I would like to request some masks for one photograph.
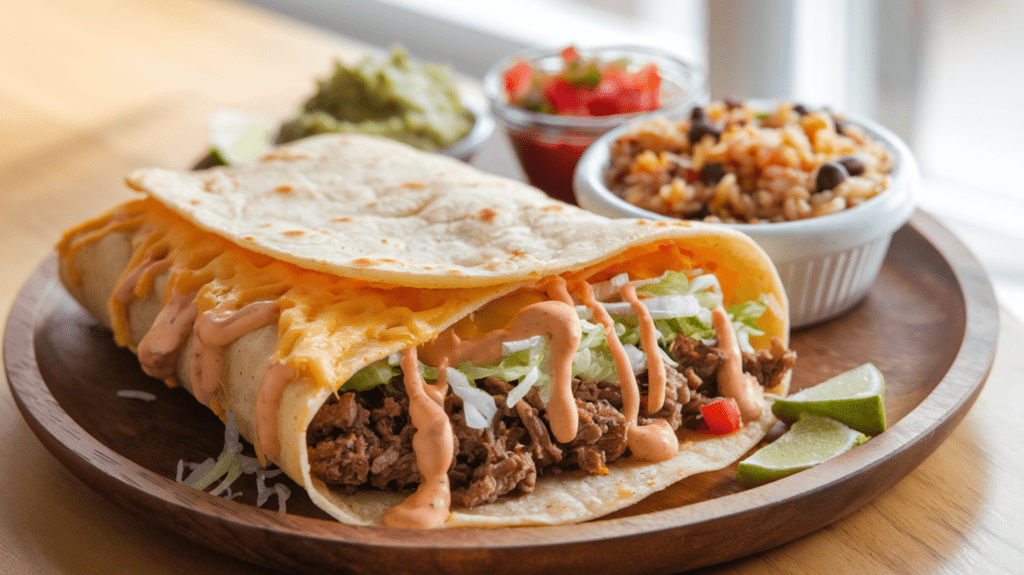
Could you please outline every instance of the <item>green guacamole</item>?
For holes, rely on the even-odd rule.
[[[451,146],[466,136],[474,124],[474,116],[459,102],[453,73],[443,65],[427,63],[421,65],[411,62],[407,50],[395,45],[389,58],[368,57],[349,68],[336,61],[333,77],[318,81],[318,90],[304,105],[299,115],[283,124],[277,138],[279,144],[322,133],[355,132],[388,137],[424,150],[436,150]]]

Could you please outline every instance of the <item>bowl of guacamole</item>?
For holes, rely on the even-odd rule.
[[[361,133],[387,137],[423,150],[444,154],[469,162],[489,140],[496,126],[483,102],[462,96],[457,92],[455,75],[445,64],[413,62],[405,48],[396,45],[388,55],[370,55],[350,66],[336,60],[330,75],[316,81],[316,91],[301,106],[298,112],[278,126],[234,115],[227,121],[211,121],[211,156],[195,167],[223,164],[244,163],[261,155],[270,146],[324,133]]]

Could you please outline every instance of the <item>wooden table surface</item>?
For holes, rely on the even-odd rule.
[[[35,0],[6,3],[0,21],[0,267],[0,307],[9,310],[20,286],[52,248],[62,230],[130,197],[121,179],[132,168],[153,165],[186,168],[197,158],[205,142],[205,119],[213,109],[227,107],[281,115],[312,89],[312,78],[324,75],[335,57],[352,58],[365,47],[235,1]],[[1024,368],[1024,324],[1003,311],[996,362],[979,400],[947,441],[913,473],[860,511],[811,535],[759,555],[701,571],[707,573],[1012,573],[1024,566],[1024,539],[1016,523],[1024,514],[1024,450],[1016,444],[1024,435],[1022,372]],[[267,571],[202,548],[124,511],[90,490],[53,459],[25,425],[5,383],[0,393],[0,572],[61,574],[112,573],[263,573]],[[498,135],[476,162],[481,168],[520,178],[504,136]]]

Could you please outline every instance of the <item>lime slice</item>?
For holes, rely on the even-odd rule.
[[[253,162],[272,147],[272,139],[275,128],[272,122],[267,118],[231,110],[217,110],[210,115],[208,126],[208,136],[212,153],[227,165],[235,165]]]
[[[884,377],[876,367],[868,363],[838,375],[819,384],[784,398],[776,399],[772,408],[773,413],[780,419],[788,423],[793,423],[804,413],[829,417],[843,423],[852,428],[869,435],[876,435],[886,429],[886,417],[884,405],[885,388]]]
[[[846,452],[868,440],[867,436],[832,419],[813,415],[804,415],[793,424],[789,430],[773,442],[757,451],[755,454],[739,463],[737,475],[738,481],[744,485],[750,487],[764,484],[812,467]]]

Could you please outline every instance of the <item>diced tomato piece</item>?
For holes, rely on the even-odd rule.
[[[610,82],[618,86],[623,85],[630,73],[622,66],[612,64],[610,65],[606,65],[603,70],[602,79]]]
[[[510,101],[517,101],[528,89],[530,85],[533,69],[530,63],[522,60],[507,70],[504,77],[506,93],[507,93]]]
[[[596,88],[592,92],[588,105],[589,115],[596,116],[603,116],[621,113],[622,109],[621,93],[621,87],[615,77],[605,77]]]
[[[551,103],[554,113],[562,115],[587,115],[586,98],[586,91],[573,88],[569,83],[560,78],[555,80],[545,87],[544,91],[544,95]]]
[[[581,58],[575,46],[571,45],[562,50],[560,54],[562,59],[564,63],[569,64]]]
[[[699,407],[707,427],[706,432],[712,435],[723,435],[728,434],[740,429],[742,422],[738,406],[735,400],[731,398],[725,398]]]
[[[648,63],[642,67],[630,76],[632,86],[642,90],[657,90],[660,86],[661,79],[656,65],[652,63]]]
[[[593,116],[606,116],[620,113],[620,104],[614,95],[609,95],[598,93],[591,98],[587,104],[588,115]]]
[[[627,82],[628,87],[623,90],[630,92],[630,98],[632,111],[652,111],[660,107],[660,87],[661,79],[654,64],[647,64],[635,73],[629,75]]]

